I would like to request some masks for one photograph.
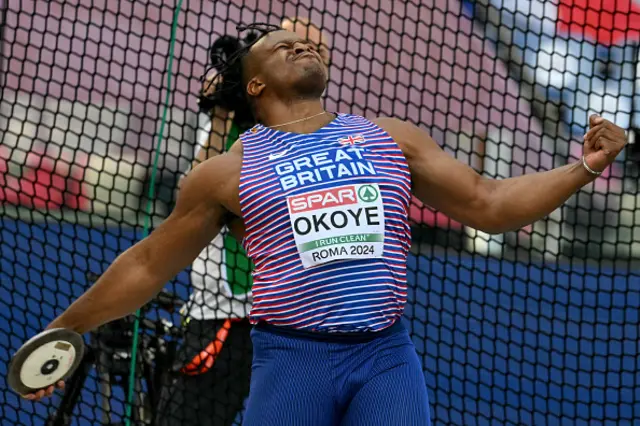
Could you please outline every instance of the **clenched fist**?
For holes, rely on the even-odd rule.
[[[590,128],[584,137],[584,142],[583,151],[585,166],[589,169],[594,172],[600,173],[608,167],[615,159],[627,143],[627,138],[625,132],[622,128],[603,118],[594,114],[589,117]]]

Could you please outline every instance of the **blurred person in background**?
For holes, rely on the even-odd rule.
[[[174,369],[180,372],[164,387],[156,418],[157,426],[191,425],[206,426],[233,425],[249,392],[252,357],[251,326],[247,318],[251,308],[252,265],[239,243],[225,228],[195,260],[190,273],[192,293],[181,311],[185,336],[177,355]],[[199,139],[192,168],[198,164],[229,149],[239,136],[254,125],[252,113],[245,109],[244,88],[228,88],[214,72],[205,75],[199,102],[200,110],[207,114],[207,123]],[[324,63],[328,67],[330,58],[326,35],[314,24],[303,18],[285,18],[281,24],[282,28],[297,33],[318,45]],[[232,53],[236,51],[240,43],[250,43],[256,35],[249,33],[243,41],[225,35],[214,43],[211,49]]]

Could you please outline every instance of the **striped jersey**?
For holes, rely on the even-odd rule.
[[[248,319],[254,324],[260,321],[306,331],[337,332],[378,331],[391,325],[402,315],[407,296],[406,262],[410,245],[408,214],[410,199],[410,172],[405,158],[399,147],[383,129],[358,115],[338,114],[332,122],[315,132],[306,134],[284,132],[258,125],[241,135],[244,153],[240,182],[240,204],[245,227],[244,248],[254,264],[252,293],[254,302]]]

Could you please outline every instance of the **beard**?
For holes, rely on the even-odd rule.
[[[323,65],[316,61],[308,61],[308,63],[297,65],[296,76],[292,81],[290,88],[297,99],[316,99],[322,97],[327,85],[327,75]]]

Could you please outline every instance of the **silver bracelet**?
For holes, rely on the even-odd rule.
[[[591,169],[587,163],[584,154],[582,157],[582,162],[583,166],[589,173],[593,175],[598,176],[602,174],[602,172],[598,172]]]

